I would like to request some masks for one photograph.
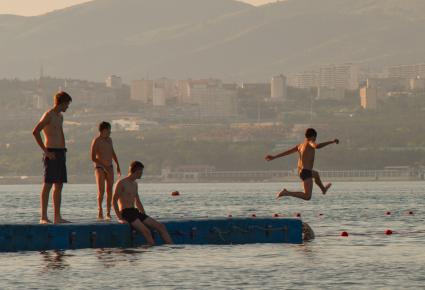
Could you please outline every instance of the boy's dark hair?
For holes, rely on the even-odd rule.
[[[312,128],[308,128],[305,133],[305,137],[308,138],[318,137],[317,136],[317,132],[316,130]]]
[[[135,173],[136,171],[140,169],[144,169],[144,165],[139,161],[134,161],[130,164],[130,168],[129,168],[131,173]]]
[[[59,105],[65,103],[69,102],[68,103],[72,102],[72,97],[67,93],[63,91],[59,92],[54,96],[54,101],[55,105]]]
[[[111,124],[108,122],[103,121],[103,123],[102,121],[99,125],[99,132],[101,132],[106,129],[111,129]]]

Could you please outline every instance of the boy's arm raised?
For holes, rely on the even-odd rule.
[[[317,144],[315,143],[312,144],[313,147],[317,149],[320,149],[331,144],[336,143],[334,144],[339,144],[339,140],[337,139],[332,140],[334,141],[329,141]]]
[[[282,157],[292,154],[298,151],[298,145],[286,151],[274,156],[272,155],[267,155],[265,158],[265,160],[269,161]]]

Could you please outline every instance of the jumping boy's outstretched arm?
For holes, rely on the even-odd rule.
[[[329,141],[321,143],[318,143],[310,142],[311,146],[316,149],[320,149],[331,144],[336,143],[334,144],[339,144],[339,140],[337,139],[332,140],[334,141]]]
[[[269,161],[282,157],[298,152],[298,145],[286,151],[274,156],[272,155],[267,155],[265,158],[265,160]]]

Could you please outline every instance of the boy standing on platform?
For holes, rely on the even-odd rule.
[[[33,135],[37,143],[43,151],[44,177],[44,182],[40,197],[41,209],[41,215],[40,224],[44,224],[51,223],[47,216],[47,210],[49,195],[53,184],[54,186],[53,196],[54,218],[54,224],[70,222],[61,217],[60,209],[61,205],[61,198],[63,183],[67,183],[66,158],[66,154],[67,150],[65,144],[65,139],[63,129],[63,111],[65,113],[73,99],[65,92],[58,92],[54,98],[54,107],[44,113],[41,119],[33,130]],[[40,133],[43,132],[44,138],[44,143]]]
[[[114,170],[112,161],[116,162],[118,176],[121,177],[121,172],[118,160],[114,150],[112,140],[110,136],[111,134],[111,124],[107,122],[103,122],[99,124],[99,135],[92,141],[91,150],[91,158],[94,164],[95,176],[98,189],[98,219],[104,219],[102,206],[105,189],[105,182],[106,184],[106,219],[111,220],[111,207],[112,195],[114,180]]]
[[[118,218],[119,223],[128,223],[136,230],[142,234],[149,245],[153,246],[155,243],[149,228],[157,230],[165,244],[174,244],[165,226],[147,215],[141,202],[138,193],[138,185],[136,180],[141,178],[145,166],[140,161],[133,161],[130,166],[128,176],[119,181],[116,186],[113,198],[113,202],[114,210]]]
[[[316,143],[317,134],[316,130],[312,128],[308,128],[305,134],[305,138],[304,142],[290,149],[275,156],[271,155],[268,155],[264,158],[269,161],[298,152],[299,156],[298,165],[298,174],[303,183],[304,192],[289,191],[285,188],[277,194],[276,198],[279,198],[283,196],[290,196],[300,198],[306,200],[310,200],[312,195],[313,181],[317,184],[325,195],[331,186],[331,182],[324,186],[317,171],[313,170],[315,155],[315,150],[320,149],[326,146],[334,143],[339,144],[339,139],[322,143]]]

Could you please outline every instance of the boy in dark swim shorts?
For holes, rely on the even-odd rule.
[[[54,107],[44,113],[41,119],[33,130],[33,135],[37,143],[43,152],[44,178],[44,182],[40,196],[41,210],[40,224],[46,224],[51,223],[47,215],[47,209],[50,191],[53,185],[54,223],[57,224],[70,222],[62,218],[60,211],[61,203],[61,199],[63,184],[67,182],[66,159],[66,149],[65,138],[63,130],[63,113],[66,112],[72,100],[71,96],[65,92],[58,92],[54,98]],[[43,133],[44,139],[42,138],[41,133]]]
[[[298,152],[299,153],[298,168],[298,174],[303,183],[304,188],[304,192],[287,191],[285,188],[277,194],[276,198],[279,198],[283,196],[290,196],[300,198],[306,200],[310,200],[312,195],[313,181],[319,186],[323,194],[325,194],[331,186],[331,182],[324,186],[317,171],[313,170],[315,154],[315,149],[319,149],[334,143],[339,145],[339,140],[335,138],[335,140],[317,144],[316,142],[317,134],[316,130],[312,128],[308,128],[305,134],[305,138],[304,142],[290,149],[275,156],[271,155],[268,155],[264,158],[269,161]]]
[[[114,210],[118,218],[118,223],[127,223],[143,235],[149,245],[153,246],[155,244],[150,229],[154,229],[158,231],[165,244],[173,244],[172,240],[165,226],[147,215],[141,202],[138,193],[138,185],[136,181],[142,177],[144,166],[140,161],[133,161],[130,166],[128,176],[124,178],[117,183],[113,197],[113,204]]]
[[[51,159],[45,155],[43,156],[44,172],[44,182],[52,184],[59,183],[67,183],[66,157],[67,150],[64,148],[47,148],[47,152],[53,152],[55,155],[55,159]]]

